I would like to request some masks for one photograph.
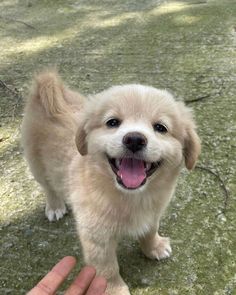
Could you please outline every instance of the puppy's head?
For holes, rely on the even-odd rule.
[[[143,190],[148,184],[150,180],[163,177],[164,175],[173,173],[179,169],[183,161],[188,169],[193,169],[200,152],[200,141],[195,130],[195,125],[190,111],[182,102],[176,102],[168,92],[145,86],[137,85],[126,85],[124,86],[115,86],[105,91],[90,98],[87,104],[81,125],[78,130],[76,138],[76,142],[79,152],[83,155],[89,154],[94,162],[108,172],[109,177],[112,177],[117,187],[122,190]]]

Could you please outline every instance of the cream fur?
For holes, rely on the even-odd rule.
[[[76,221],[78,231],[84,254],[85,262],[95,266],[98,273],[108,278],[108,295],[126,295],[130,294],[127,286],[119,274],[119,268],[116,256],[116,248],[118,239],[125,235],[130,235],[140,240],[141,248],[146,256],[152,259],[158,259],[169,257],[171,253],[169,239],[160,237],[158,233],[159,221],[174,192],[177,178],[184,160],[188,170],[193,168],[200,152],[200,142],[195,130],[195,126],[191,112],[183,103],[176,102],[168,92],[146,86],[136,85],[115,86],[96,95],[85,98],[81,95],[68,89],[61,81],[56,72],[45,72],[36,77],[32,91],[25,108],[25,115],[22,128],[22,139],[26,158],[36,179],[42,186],[47,194],[46,215],[50,221],[61,218],[66,212],[65,199],[71,203]],[[113,158],[121,158],[125,154],[122,138],[129,132],[138,132],[144,134],[148,141],[147,147],[141,155],[146,162],[155,162],[162,160],[162,164],[153,175],[148,178],[146,184],[135,190],[127,190],[118,184],[107,159],[106,154]],[[162,123],[169,128],[167,134],[160,134],[154,131],[152,125],[158,121]],[[106,121],[114,117],[118,118],[123,121],[119,128],[107,129]]]

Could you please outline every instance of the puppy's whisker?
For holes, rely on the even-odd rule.
[[[168,156],[166,156],[164,157],[167,162],[172,165],[173,163],[174,165],[174,160],[170,157]]]
[[[163,165],[167,166],[167,164],[171,167],[169,168],[173,168],[177,166],[177,164],[174,158],[169,156],[165,156],[164,158]]]

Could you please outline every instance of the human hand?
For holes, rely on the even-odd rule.
[[[76,263],[76,259],[71,256],[67,256],[57,263],[52,269],[32,290],[27,293],[27,295],[53,295],[58,289],[72,270]],[[96,270],[90,266],[85,266],[80,272],[76,278],[67,290],[66,290],[64,295],[105,295],[105,291],[107,284],[106,280],[102,277],[96,276]]]

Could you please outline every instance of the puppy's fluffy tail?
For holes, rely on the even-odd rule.
[[[65,88],[61,80],[56,71],[45,71],[35,77],[34,81],[33,90],[32,88],[31,98],[37,100],[37,102],[41,104],[48,117],[56,117],[63,114],[70,112],[70,108],[68,103],[65,99]]]

